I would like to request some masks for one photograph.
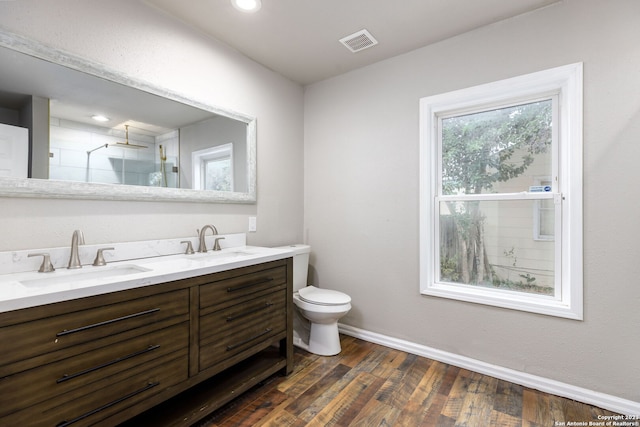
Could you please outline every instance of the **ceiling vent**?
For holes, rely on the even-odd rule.
[[[345,37],[339,40],[342,44],[346,46],[351,52],[355,53],[365,49],[369,48],[378,44],[378,41],[365,29]]]

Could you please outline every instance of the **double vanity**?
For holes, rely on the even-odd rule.
[[[0,252],[0,426],[113,426],[125,423],[136,426],[190,426],[229,400],[275,373],[290,373],[293,369],[292,322],[292,251],[246,246],[245,234],[218,235],[213,226],[204,226],[199,237],[97,245],[85,244],[77,231],[69,247]],[[256,118],[195,99],[119,72],[104,65],[0,29],[0,71],[7,86],[0,87],[0,106],[8,112],[2,123],[16,129],[28,122],[32,138],[29,153],[17,149],[22,142],[17,138],[4,139],[16,167],[0,180],[0,196],[99,200],[256,203]],[[132,131],[148,150],[134,160],[122,152],[122,137],[129,145],[129,125],[103,128],[84,113],[70,113],[98,108],[116,123],[131,123],[161,132],[155,136]],[[198,172],[209,156],[233,152],[233,172],[213,186]],[[166,154],[170,146],[181,181],[168,189]],[[72,132],[76,137],[66,138],[62,146],[51,145],[51,134]],[[102,142],[91,147],[70,142],[93,140],[94,136]],[[210,251],[192,253],[205,245]],[[73,93],[64,93],[72,81]],[[83,128],[82,138],[74,132]],[[84,167],[87,173],[74,175]]]
[[[199,244],[196,238],[114,244],[108,247],[82,245],[78,247],[82,268],[66,269],[70,247],[0,253],[0,335],[4,341],[0,365],[0,425],[12,426],[159,425],[190,426],[241,393],[276,373],[289,374],[293,368],[292,323],[292,253],[285,249],[247,246],[244,234],[208,236],[204,243],[211,249],[218,238],[220,250],[204,252],[184,253]],[[44,257],[29,257],[34,253],[47,253],[56,271],[44,273],[37,272]],[[106,265],[91,265],[100,250]]]

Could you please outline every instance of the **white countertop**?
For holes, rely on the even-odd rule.
[[[204,275],[286,258],[292,256],[292,251],[285,248],[272,248],[248,246],[235,246],[205,253],[197,253],[192,255],[176,254],[110,262],[105,266],[84,265],[81,269],[69,270],[63,267],[49,273],[39,273],[35,271],[18,272],[0,275],[0,312],[8,311],[135,288]]]

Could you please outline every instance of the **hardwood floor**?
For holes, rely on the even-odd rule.
[[[363,426],[439,426],[495,426],[550,427],[561,423],[598,421],[598,415],[615,415],[609,411],[544,393],[491,377],[347,336],[341,336],[343,350],[341,354],[333,357],[320,357],[295,348],[296,369],[289,377],[275,376],[221,408],[194,427],[263,426],[319,426]]]

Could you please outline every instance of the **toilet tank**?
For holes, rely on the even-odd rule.
[[[295,292],[307,285],[308,270],[310,251],[310,245],[295,244],[293,245],[279,247],[293,251],[293,291]]]

